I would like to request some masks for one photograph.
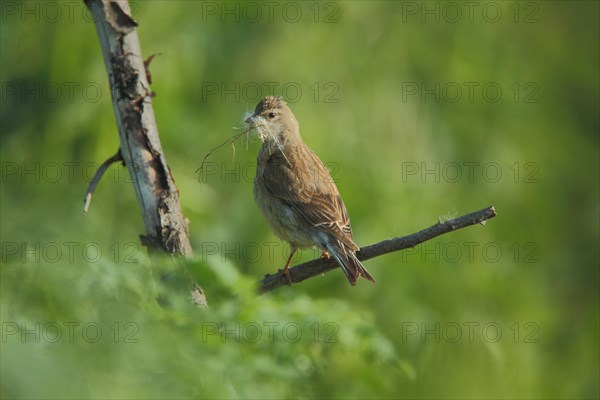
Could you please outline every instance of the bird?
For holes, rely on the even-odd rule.
[[[289,266],[295,252],[299,249],[317,247],[323,251],[322,258],[333,257],[342,269],[347,279],[352,286],[356,285],[360,277],[375,283],[374,279],[357,258],[355,253],[359,250],[353,239],[352,230],[347,210],[339,191],[328,170],[314,152],[305,144],[300,135],[299,124],[282,96],[268,96],[259,101],[252,115],[244,120],[250,130],[255,129],[262,143],[257,158],[256,176],[254,180],[253,193],[256,204],[277,236],[290,244],[290,254],[282,272],[287,278],[288,286],[292,283]]]

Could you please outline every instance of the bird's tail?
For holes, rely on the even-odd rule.
[[[349,249],[343,244],[337,241],[336,245],[332,245],[328,246],[328,251],[336,260],[344,272],[350,284],[353,286],[357,284],[358,280],[361,276],[366,279],[374,283],[376,282],[375,280],[365,268],[355,255],[355,252]]]

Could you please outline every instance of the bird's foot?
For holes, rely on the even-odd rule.
[[[288,268],[284,268],[286,269],[278,269],[277,273],[278,272],[281,275],[285,275],[286,277],[287,282],[287,286],[291,286],[292,285],[292,281],[290,273]]]

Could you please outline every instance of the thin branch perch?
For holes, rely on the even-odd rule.
[[[482,224],[486,221],[496,216],[496,211],[492,205],[490,207],[459,217],[445,221],[440,221],[432,226],[410,235],[382,241],[375,244],[363,247],[356,253],[359,260],[364,261],[382,255],[401,250],[414,247],[419,244],[446,233],[477,224]],[[339,267],[335,260],[320,258],[296,266],[289,269],[291,277],[292,283],[297,283],[310,278],[324,273]],[[281,273],[266,275],[259,283],[259,293],[263,294],[276,289],[287,284],[287,278]]]

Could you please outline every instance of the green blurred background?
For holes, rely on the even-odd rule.
[[[178,186],[196,257],[187,267],[205,288],[211,309],[197,310],[188,305],[184,290],[171,292],[171,307],[160,307],[154,299],[165,288],[154,278],[171,264],[166,260],[149,260],[138,239],[144,226],[126,169],[113,165],[99,185],[87,216],[82,213],[82,198],[92,173],[119,146],[106,73],[94,27],[82,2],[5,2],[1,10],[1,309],[1,392],[8,398],[599,398],[599,3],[587,1],[446,3],[442,2],[255,2],[146,1],[132,4],[144,57],[160,52],[151,65],[153,102],[163,148]],[[255,137],[214,152],[202,174],[195,173],[205,153],[238,132],[244,116],[263,95],[284,94],[299,121],[304,140],[330,168],[352,218],[355,239],[360,246],[411,233],[443,219],[495,205],[499,216],[486,224],[454,232],[407,251],[379,257],[364,264],[379,282],[350,287],[339,270],[256,298],[253,282],[284,264],[287,248],[271,232],[254,205],[251,192],[255,158],[260,144]],[[305,251],[294,263],[314,257],[315,251]]]

